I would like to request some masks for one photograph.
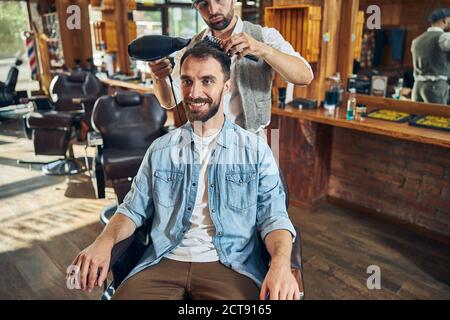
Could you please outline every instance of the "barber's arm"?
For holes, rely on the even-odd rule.
[[[310,68],[304,59],[283,52],[265,43],[257,41],[252,37],[244,32],[232,36],[223,42],[223,47],[225,52],[229,51],[233,54],[238,54],[240,58],[250,54],[257,56],[263,59],[277,72],[287,81],[296,85],[307,85],[312,81],[313,75]]]
[[[108,223],[102,232],[93,243],[78,254],[72,263],[79,272],[80,287],[84,291],[92,291],[95,285],[101,286],[106,279],[109,267],[111,256],[111,252],[114,245],[131,236],[137,228],[141,226],[145,220],[150,218],[153,213],[153,203],[150,190],[147,189],[151,184],[151,170],[149,161],[150,147],[145,156],[138,172],[132,183],[131,189],[125,198],[122,204],[118,207],[117,211]],[[75,276],[67,274],[66,277]]]
[[[285,194],[281,182],[280,176],[276,162],[270,149],[261,139],[259,143],[264,151],[261,152],[257,207],[257,227],[271,257],[271,261],[269,270],[263,282],[260,294],[260,299],[266,299],[267,294],[271,300],[300,299],[300,294],[297,282],[291,271],[291,256],[293,239],[296,235],[295,230],[288,216],[285,203]]]
[[[153,87],[155,95],[163,108],[171,109],[175,106],[175,102],[172,93],[168,80],[168,76],[172,74],[172,67],[170,62],[168,58],[164,58],[156,61],[149,62],[150,73],[153,81]]]
[[[439,45],[442,51],[449,52],[450,52],[450,32],[444,32],[439,38]]]
[[[180,70],[180,66],[179,68],[181,57],[186,50],[182,49],[175,54],[174,61],[174,68],[167,57],[153,62],[149,62],[150,73],[153,81],[153,86],[155,95],[163,108],[168,109],[173,109],[176,105],[169,79],[170,74],[173,80],[174,91],[177,98],[177,102],[178,104],[181,100],[180,88],[179,84]]]

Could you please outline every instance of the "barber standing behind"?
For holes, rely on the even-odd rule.
[[[431,25],[423,34],[413,40],[411,48],[414,68],[414,76],[415,82],[413,87],[412,96],[413,101],[432,103],[447,104],[449,91],[448,82],[450,75],[450,9],[444,8],[433,11],[429,18]]]
[[[178,102],[181,101],[179,78],[179,71],[180,59],[184,52],[208,35],[221,39],[224,50],[233,54],[231,68],[231,92],[224,96],[224,112],[227,119],[246,129],[256,132],[267,126],[270,122],[271,108],[272,104],[271,95],[273,72],[277,71],[286,81],[296,85],[307,85],[313,80],[313,73],[308,63],[282,36],[276,29],[264,27],[242,20],[234,12],[234,4],[236,0],[193,0],[193,4],[209,27],[194,36],[189,46],[176,53],[174,71],[167,58],[149,63],[155,94],[162,106],[168,109],[175,108],[175,103],[168,79],[169,74],[174,80],[174,89]],[[259,57],[259,63],[241,57],[249,54]]]

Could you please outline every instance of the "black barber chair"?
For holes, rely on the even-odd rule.
[[[168,128],[164,127],[167,117],[166,111],[162,108],[154,95],[150,94],[142,94],[135,92],[125,92],[118,92],[113,96],[103,96],[96,102],[92,115],[92,125],[96,131],[100,133],[102,140],[102,145],[98,146],[93,166],[94,170],[94,187],[99,198],[104,198],[105,180],[111,180],[119,205],[131,187],[132,178],[136,175],[145,154],[148,148],[154,140],[168,132]],[[104,215],[113,214],[116,209],[114,205],[102,214],[102,221]]]
[[[103,300],[110,300],[115,291],[127,276],[137,264],[150,243],[150,239],[151,221],[145,221],[143,225],[135,231],[133,235],[115,245],[111,251],[110,270],[113,276],[113,281],[108,285],[105,280],[105,290],[101,298]],[[299,286],[302,301],[304,298],[303,264],[302,251],[302,244],[300,231],[296,226],[295,228],[297,235],[293,247],[291,257],[291,270]],[[289,203],[289,193],[285,179],[280,171],[281,181],[286,194],[286,206],[288,209]],[[261,237],[260,239],[262,244],[264,261],[268,266],[270,259],[270,255],[266,249]]]
[[[69,74],[60,74],[55,76],[52,80],[50,87],[50,92],[51,98],[47,97],[41,97],[29,98],[34,102],[37,107],[35,112],[30,113],[25,116],[25,131],[31,131],[31,136],[33,140],[35,153],[37,155],[54,155],[63,156],[64,159],[51,162],[42,166],[42,171],[46,174],[61,175],[77,173],[81,171],[81,167],[73,158],[73,153],[70,142],[76,139],[80,141],[86,140],[83,133],[87,132],[90,127],[90,118],[95,101],[101,96],[106,93],[106,88],[99,79],[92,74],[87,72],[74,71]]]
[[[6,78],[5,82],[0,82],[0,107],[2,107],[16,104],[18,103],[17,94],[15,90],[18,79],[19,70],[18,68],[23,62],[18,57],[15,62],[15,65],[11,67]]]

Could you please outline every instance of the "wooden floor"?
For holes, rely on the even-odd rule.
[[[98,216],[101,209],[115,199],[112,191],[108,190],[106,199],[96,199],[87,173],[69,177],[52,177],[41,175],[38,166],[29,167],[17,164],[17,159],[27,160],[40,159],[34,156],[32,142],[22,137],[20,125],[14,121],[0,120],[0,177],[0,299],[98,299],[101,294],[100,288],[88,294],[66,289],[65,280],[65,270],[77,253],[92,242],[101,230]],[[307,299],[450,299],[450,249],[440,244],[422,238],[408,231],[373,220],[357,212],[352,212],[328,205],[313,213],[294,207],[289,209],[291,220],[301,228],[304,254],[304,274]],[[372,264],[381,268],[381,290],[369,290],[366,285],[367,269]],[[76,156],[83,156],[83,148],[76,148]]]

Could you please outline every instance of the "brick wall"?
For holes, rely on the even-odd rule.
[[[348,201],[375,211],[384,213],[436,232],[449,236],[450,232],[450,149],[441,147],[376,135],[335,127],[333,133],[333,142],[331,160],[331,171],[328,192],[331,196]]]

